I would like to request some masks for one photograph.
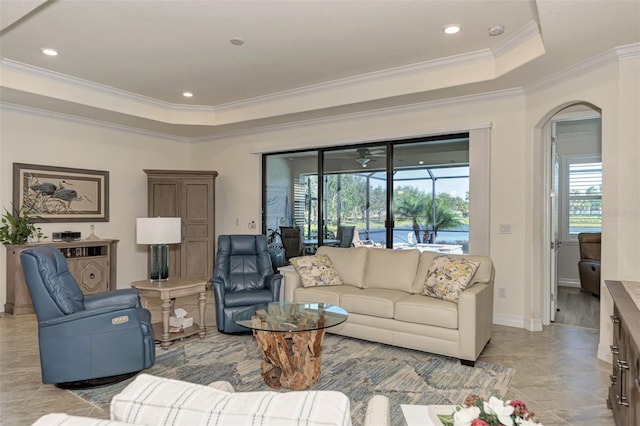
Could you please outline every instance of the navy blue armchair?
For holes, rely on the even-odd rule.
[[[155,349],[150,312],[141,307],[137,289],[126,289],[85,296],[68,270],[66,260],[60,251],[52,246],[47,245],[22,251],[20,257],[38,322],[39,348],[43,383],[54,383],[62,387],[87,387],[113,382],[109,379],[140,371],[153,365],[155,360]]]
[[[210,281],[215,295],[217,327],[220,332],[227,333],[247,332],[249,329],[236,325],[233,321],[233,314],[240,312],[247,314],[248,310],[266,309],[267,304],[279,300],[282,275],[274,273],[265,235],[220,235],[218,239],[218,247],[213,276]]]

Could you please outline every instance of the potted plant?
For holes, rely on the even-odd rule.
[[[7,245],[21,245],[27,243],[29,238],[34,238],[40,241],[45,238],[40,227],[36,227],[31,221],[33,218],[37,218],[38,216],[31,215],[32,210],[23,206],[18,209],[12,208],[13,212],[9,212],[6,208],[1,220],[0,233],[0,243]]]

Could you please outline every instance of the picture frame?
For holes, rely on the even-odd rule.
[[[109,222],[109,171],[103,171],[19,163],[13,163],[13,206],[17,209],[24,207],[30,210],[30,215],[34,216],[32,222]]]

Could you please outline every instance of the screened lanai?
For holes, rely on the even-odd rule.
[[[328,148],[313,150],[272,154],[263,156],[264,186],[264,228],[272,244],[278,244],[280,227],[299,227],[305,253],[311,253],[320,245],[336,245],[340,243],[340,235],[351,227],[355,232],[350,245],[372,245],[400,249],[416,249],[460,253],[467,252],[469,236],[469,143],[467,134],[444,137],[361,146]]]

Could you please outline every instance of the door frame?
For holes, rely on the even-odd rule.
[[[557,289],[557,262],[555,266],[555,271],[553,271],[551,258],[553,251],[551,247],[552,211],[551,193],[553,185],[554,173],[554,167],[552,167],[552,141],[555,136],[553,130],[558,122],[592,119],[597,118],[602,119],[601,110],[593,104],[582,102],[574,102],[564,106],[550,116],[541,129],[542,156],[541,160],[542,184],[542,207],[541,238],[543,252],[541,257],[542,281],[542,325],[549,325],[554,319],[552,312],[553,306],[557,300],[557,290],[553,292],[556,300],[552,301],[551,297],[553,285]],[[583,105],[591,109],[591,111],[570,112],[563,111],[575,105]],[[554,276],[555,282],[551,281]]]

